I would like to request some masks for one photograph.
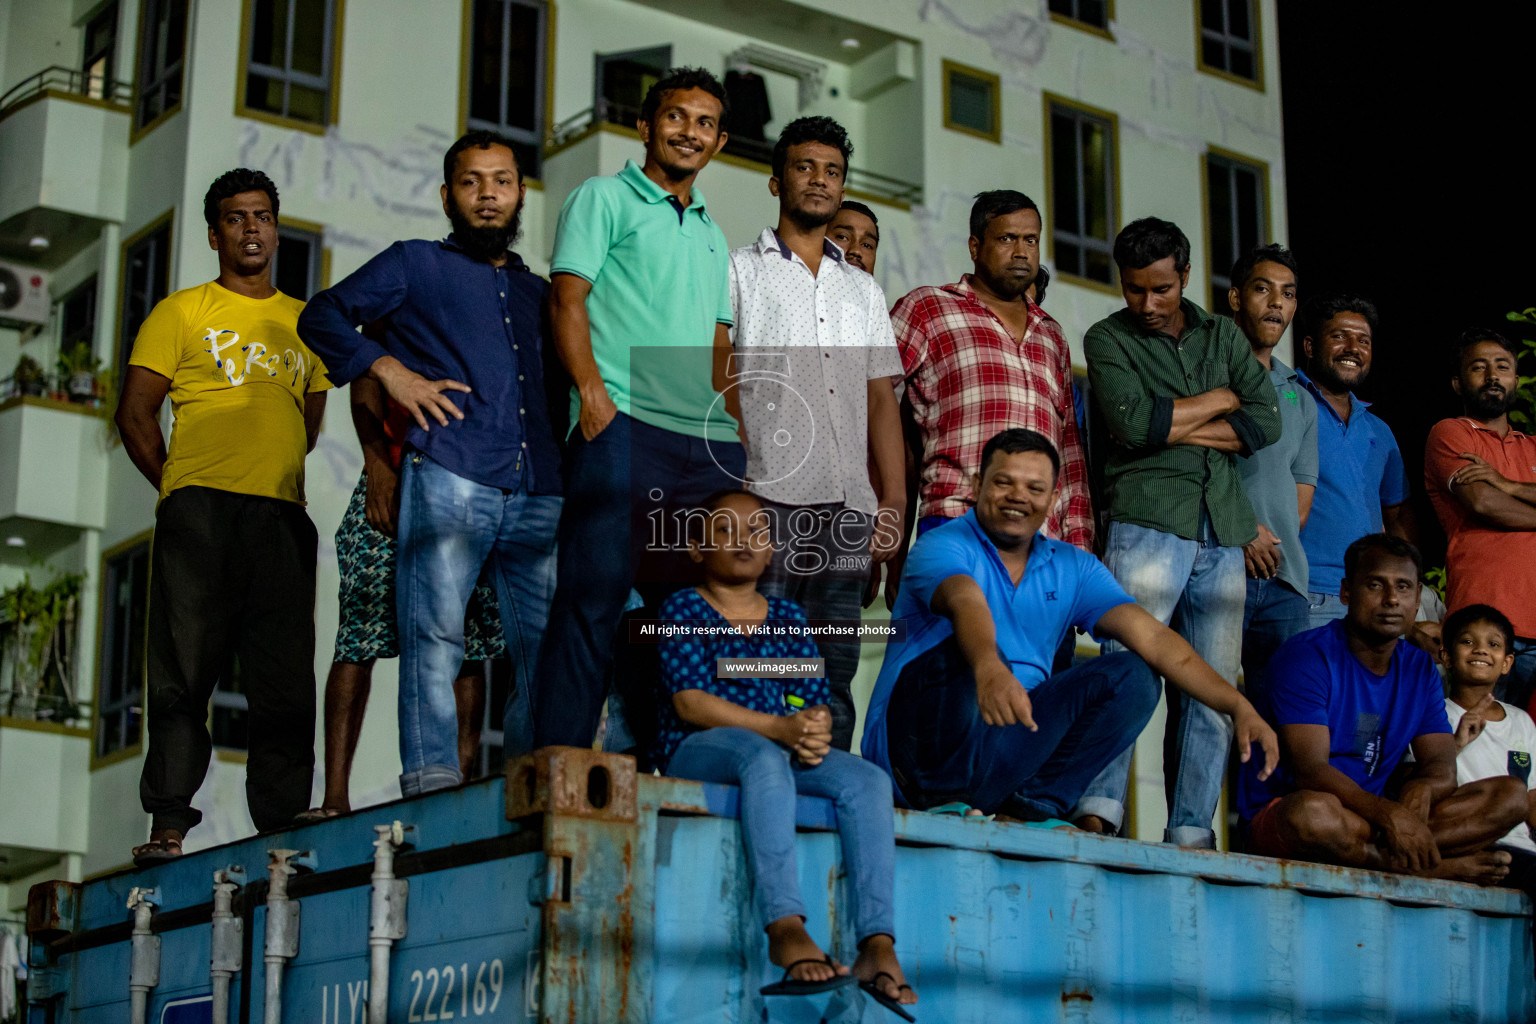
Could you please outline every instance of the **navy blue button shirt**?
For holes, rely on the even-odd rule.
[[[514,252],[501,268],[470,257],[449,238],[443,241],[413,240],[396,242],[340,283],[313,296],[298,319],[299,336],[323,361],[337,387],[362,375],[386,353],[429,380],[452,379],[469,385],[471,392],[443,391],[465,415],[444,427],[431,420],[428,432],[413,424],[405,441],[451,472],[483,485],[542,494],[561,494],[559,435],[551,421],[545,369],[548,281],[530,271]],[[382,320],[382,345],[354,328]]]

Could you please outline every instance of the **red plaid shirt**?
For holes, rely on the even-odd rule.
[[[982,450],[989,439],[1006,428],[1025,427],[1050,438],[1061,456],[1060,499],[1043,526],[1046,535],[1092,552],[1093,522],[1086,461],[1075,416],[1070,351],[1059,323],[1032,302],[1022,343],[1014,340],[1000,319],[976,297],[967,274],[957,284],[917,288],[897,302],[891,316],[904,367],[908,398],[924,439],[918,516],[959,517],[974,503],[970,480],[979,467]]]

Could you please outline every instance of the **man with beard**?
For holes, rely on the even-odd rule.
[[[874,273],[879,242],[878,220],[873,210],[865,204],[851,200],[844,200],[838,212],[826,229],[826,237],[842,248],[847,262],[870,274]]]
[[[676,516],[718,491],[740,486],[745,470],[732,390],[725,396],[730,345],[729,257],[724,235],[707,211],[695,178],[726,141],[727,94],[712,74],[698,67],[669,69],[647,92],[636,126],[645,150],[644,165],[629,161],[617,175],[591,178],[571,192],[561,211],[554,245],[550,307],[554,345],[574,381],[565,512],[560,522],[558,583],[539,671],[535,744],[589,746],[596,732],[613,662],[617,627],[634,583],[652,612],[669,591],[668,580],[687,559]],[[654,708],[634,706],[626,716],[643,748],[654,723]],[[654,702],[654,688],[640,687],[640,701]],[[638,660],[655,659],[625,656],[626,670]],[[647,572],[636,572],[648,549]]]
[[[1300,534],[1309,566],[1309,604],[1311,625],[1315,627],[1345,615],[1339,589],[1344,575],[1343,552],[1356,538],[1384,531],[1413,543],[1416,539],[1408,498],[1409,491],[1400,451],[1390,428],[1353,394],[1369,374],[1378,319],[1375,305],[1361,297],[1337,293],[1310,301],[1302,316],[1304,352],[1309,359],[1308,371],[1298,377],[1316,399],[1319,473],[1311,512]]]
[[[1536,439],[1510,427],[1507,413],[1519,384],[1516,347],[1491,329],[1468,329],[1454,343],[1452,387],[1462,400],[1464,416],[1440,421],[1430,430],[1425,453],[1425,486],[1448,537],[1447,566],[1447,606],[1452,612],[1471,604],[1486,603],[1508,611],[1515,629],[1514,668],[1499,686],[1499,698],[1523,708],[1529,703],[1536,680],[1536,523]]]
[[[1308,517],[1318,474],[1317,415],[1314,398],[1301,386],[1296,373],[1273,354],[1296,312],[1297,267],[1290,250],[1273,244],[1256,248],[1235,261],[1227,300],[1233,317],[1276,391],[1282,424],[1280,441],[1238,461],[1245,491],[1254,509],[1259,535],[1244,548],[1247,588],[1242,641],[1242,663],[1246,690],[1251,700],[1264,684],[1269,658],[1281,643],[1309,627],[1307,562],[1299,534]]]
[[[1258,535],[1253,509],[1243,489],[1237,461],[1278,441],[1282,430],[1277,394],[1233,321],[1210,315],[1183,295],[1190,274],[1188,238],[1174,223],[1148,216],[1124,227],[1112,249],[1126,307],[1089,328],[1083,342],[1092,393],[1110,434],[1104,472],[1112,503],[1103,563],[1150,615],[1175,629],[1215,672],[1235,688],[1240,660],[1240,636],[1246,594],[1242,548]],[[1180,693],[1178,716],[1170,716],[1165,744],[1165,771],[1171,780],[1166,841],[1183,846],[1212,848],[1212,820],[1221,791],[1233,727],[1221,713]],[[1075,816],[1095,831],[1120,827],[1132,754],[1128,749],[1087,790]]]
[[[892,382],[902,371],[883,290],[827,237],[827,226],[838,212],[852,146],[843,127],[828,117],[805,117],[787,124],[775,146],[768,189],[780,201],[777,227],[764,229],[755,244],[730,251],[730,276],[734,340],[750,490],[764,501],[777,554],[758,581],[764,595],[787,598],[802,606],[811,620],[858,620],[862,585],[872,563],[888,560],[904,533],[905,480],[900,419]],[[850,749],[856,717],[850,685],[859,663],[859,643],[832,637],[820,640],[831,698],[833,746]],[[871,485],[866,452],[871,453],[883,487],[878,495]]]
[[[406,436],[401,468],[397,579],[400,650],[399,720],[403,794],[411,796],[461,782],[454,683],[464,657],[464,620],[470,596],[485,566],[497,593],[506,645],[515,675],[506,713],[507,751],[516,755],[528,742],[529,686],[554,587],[554,546],[561,501],[560,452],[551,422],[543,365],[546,285],[509,247],[517,236],[525,188],[510,141],[494,132],[476,131],[461,137],[445,154],[441,202],[454,230],[445,241],[399,241],[337,285],[314,296],[299,323],[300,334],[335,367],[339,383],[370,375],[415,421]],[[382,341],[354,329],[381,320]]]

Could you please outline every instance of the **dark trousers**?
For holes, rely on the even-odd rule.
[[[212,747],[207,722],[212,691],[236,667],[250,706],[246,791],[252,820],[262,832],[283,827],[308,805],[313,775],[315,722],[314,621],[317,534],[303,507],[295,503],[199,487],[174,490],[159,506],[153,543],[147,650],[148,748],[141,778],[141,801],[157,829],[191,830],[203,817],[190,803],[205,778]]]
[[[1308,599],[1277,578],[1263,580],[1248,578],[1246,582],[1247,592],[1244,610],[1241,659],[1246,697],[1258,707],[1268,707],[1267,699],[1261,703],[1267,683],[1268,663],[1275,652],[1283,643],[1299,633],[1311,628]]]
[[[873,518],[841,504],[794,506],[764,501],[764,505],[772,514],[775,555],[759,582],[758,590],[765,595],[786,598],[802,606],[809,620],[858,621],[862,616],[862,595],[869,573]],[[832,743],[837,750],[850,751],[857,717],[850,685],[858,668],[862,645],[856,640],[818,639],[818,649],[824,659],[831,699]]]
[[[556,591],[534,678],[534,745],[590,746],[595,735],[614,665],[615,649],[622,651],[626,677],[634,680],[625,697],[626,716],[642,750],[655,730],[655,672],[642,667],[657,661],[655,646],[630,645],[617,629],[632,585],[645,598],[645,616],[653,618],[661,600],[693,578],[676,512],[699,505],[716,491],[741,486],[746,457],[739,442],[714,442],[645,424],[621,413],[590,443],[574,432],[567,453],[565,499],[558,532]]]
[[[1130,652],[1101,655],[1044,681],[1029,692],[1036,733],[1023,726],[989,726],[983,721],[976,699],[974,676],[952,637],[907,664],[899,676],[887,709],[887,734],[894,779],[909,803],[920,809],[960,800],[989,813],[998,811],[1029,820],[1067,816],[1097,774],[1133,743],[1151,716],[1161,694],[1157,678],[1140,657]]]

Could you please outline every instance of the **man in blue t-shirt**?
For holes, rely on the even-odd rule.
[[[1253,742],[1262,745],[1260,777],[1267,777],[1277,760],[1277,738],[1246,699],[1203,662],[1185,640],[1140,608],[1092,555],[1037,533],[1058,498],[1059,455],[1047,437],[1015,427],[989,440],[971,485],[977,500],[971,512],[924,534],[911,550],[892,618],[905,621],[906,641],[889,648],[866,715],[862,754],[892,774],[898,801],[921,810],[955,802],[1024,820],[1041,821],[1066,816],[1088,785],[1141,732],[1158,701],[1157,673],[1200,702],[1233,717],[1239,748],[1246,762]],[[1053,656],[1069,626],[1119,641],[1128,648],[1051,676]]]
[[[1509,854],[1487,849],[1527,815],[1526,785],[1507,776],[1456,786],[1456,745],[1447,720],[1441,682],[1428,654],[1400,640],[1413,624],[1419,600],[1420,555],[1410,543],[1379,532],[1356,540],[1345,549],[1342,591],[1346,617],[1292,637],[1274,656],[1261,710],[1277,726],[1286,754],[1281,770],[1265,781],[1249,765],[1240,780],[1239,810],[1246,823],[1252,853],[1493,884],[1507,872]],[[1392,777],[1411,748],[1415,763],[1405,780]]]

